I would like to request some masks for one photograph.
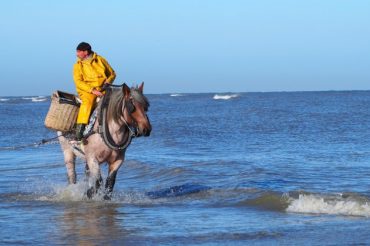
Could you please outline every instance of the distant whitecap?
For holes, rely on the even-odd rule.
[[[45,98],[32,98],[32,102],[40,102],[48,100]]]
[[[174,93],[175,94],[170,94],[171,98],[172,97],[184,96],[182,94]]]
[[[0,98],[1,103],[2,102],[9,101],[11,99],[5,98]]]
[[[230,99],[239,97],[239,95],[237,94],[231,94],[221,95],[217,94],[213,96],[213,99],[218,100],[228,100]]]
[[[44,96],[39,96],[35,97],[24,97],[21,99],[30,100],[33,102],[40,102],[45,101],[48,99]]]

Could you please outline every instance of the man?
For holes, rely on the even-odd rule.
[[[96,98],[103,96],[102,88],[105,83],[112,84],[116,76],[115,72],[104,58],[92,51],[90,44],[82,42],[76,47],[78,59],[73,68],[73,77],[76,87],[77,92],[82,102],[80,106],[79,112],[77,120],[76,135],[77,140],[81,140],[83,136],[83,132],[88,121],[95,102]]]

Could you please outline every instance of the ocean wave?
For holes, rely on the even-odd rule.
[[[293,213],[316,214],[341,215],[342,216],[353,216],[370,217],[370,202],[369,198],[356,194],[315,194],[302,192],[282,193],[267,191],[258,191],[255,193],[250,193],[248,199],[243,199],[235,204],[238,206],[243,206],[254,207],[258,209],[263,209],[276,211]]]
[[[229,94],[223,95],[215,94],[213,97],[213,99],[218,100],[228,100],[230,99],[239,97],[239,95],[237,94]]]
[[[349,196],[347,197],[341,195],[331,196],[320,195],[310,194],[300,194],[298,199],[293,199],[290,204],[286,210],[288,212],[302,213],[321,214],[341,215],[350,216],[357,216],[370,217],[370,209],[369,200],[365,198]]]
[[[154,199],[172,197],[176,197],[188,195],[205,191],[211,189],[210,187],[202,185],[196,184],[192,184],[189,183],[181,185],[175,186],[159,190],[147,192],[146,195]]]
[[[9,100],[11,99],[5,98],[0,98],[0,102],[10,101]]]
[[[182,94],[174,93],[169,95],[172,97],[184,96]]]
[[[270,191],[265,192],[257,191],[250,190],[248,195],[253,197],[245,200],[243,200],[237,203],[237,206],[250,206],[262,209],[277,211],[285,211],[289,205],[290,199],[289,197],[284,194],[282,194]]]

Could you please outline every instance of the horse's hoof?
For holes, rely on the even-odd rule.
[[[94,193],[94,188],[92,187],[88,189],[87,192],[87,197],[90,199],[92,199],[93,196],[95,192]]]
[[[111,195],[107,194],[105,194],[103,198],[105,200],[111,200]]]

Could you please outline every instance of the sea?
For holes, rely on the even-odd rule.
[[[106,202],[100,195],[90,200],[86,196],[85,162],[77,158],[78,183],[73,185],[68,185],[62,150],[54,139],[57,133],[44,127],[44,120],[50,106],[50,96],[0,97],[0,245],[370,245],[370,91],[320,91],[315,92],[272,92],[147,94],[150,104],[148,113],[153,129],[149,137],[135,138],[127,149],[125,162],[119,170],[112,200]],[[107,177],[107,164],[101,164],[103,177]]]

